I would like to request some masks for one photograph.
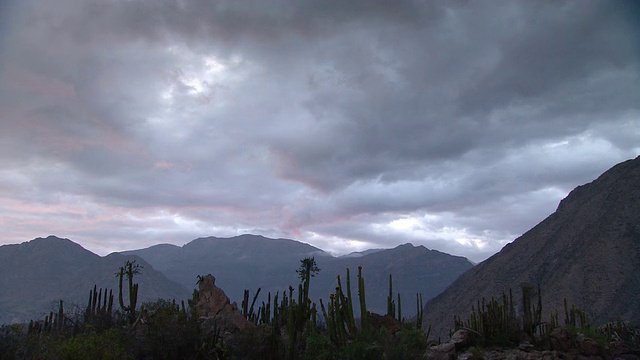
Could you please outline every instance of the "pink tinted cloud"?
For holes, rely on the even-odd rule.
[[[12,66],[7,71],[6,80],[14,86],[41,96],[77,100],[77,94],[73,85],[57,78],[44,76]]]
[[[176,167],[179,166],[175,163],[170,162],[166,161],[157,161],[159,162],[155,162],[154,167],[156,169],[171,169]]]

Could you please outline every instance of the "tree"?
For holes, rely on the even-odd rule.
[[[300,268],[296,271],[298,274],[303,285],[303,298],[305,301],[308,300],[309,288],[310,278],[315,276],[321,269],[317,267],[314,257],[308,257],[310,258],[305,258],[301,260]]]

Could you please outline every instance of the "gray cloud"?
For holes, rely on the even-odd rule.
[[[153,1],[67,2],[17,1],[2,3],[0,55],[0,211],[5,232],[0,242],[9,243],[54,233],[80,241],[101,252],[165,242],[182,243],[199,236],[230,235],[251,231],[278,237],[294,237],[336,252],[391,246],[408,241],[481,260],[544,218],[573,187],[589,181],[615,163],[640,154],[639,64],[638,29],[634,2],[509,2],[267,1]]]

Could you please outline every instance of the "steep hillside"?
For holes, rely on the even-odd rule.
[[[181,286],[169,280],[161,273],[155,270],[149,263],[138,257],[117,254],[101,257],[83,248],[70,240],[50,236],[46,238],[39,238],[20,244],[0,246],[0,304],[0,324],[28,321],[33,318],[38,318],[56,307],[59,300],[63,299],[68,310],[78,307],[86,306],[89,291],[95,285],[113,289],[117,297],[118,282],[115,274],[119,267],[128,259],[136,260],[143,267],[141,276],[135,279],[140,285],[139,296],[140,302],[154,300],[160,297],[181,299],[189,296],[190,292]]]
[[[640,213],[640,157],[615,166],[590,183],[576,188],[561,202],[555,212],[539,224],[504,248],[500,252],[465,273],[443,293],[425,305],[426,323],[432,324],[436,333],[444,336],[452,325],[452,315],[468,316],[472,305],[476,300],[500,295],[511,288],[518,295],[523,283],[540,285],[543,295],[543,313],[546,318],[553,308],[562,312],[564,299],[589,312],[594,323],[601,323],[617,318],[640,322],[640,308],[638,304],[640,296]]]

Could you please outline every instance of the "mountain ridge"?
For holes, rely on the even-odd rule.
[[[512,289],[517,296],[522,284],[539,285],[542,291],[543,315],[546,320],[550,311],[557,309],[562,312],[564,299],[589,313],[594,324],[599,324],[619,318],[637,323],[640,319],[640,309],[629,305],[629,300],[638,298],[640,294],[640,281],[636,275],[640,272],[640,156],[613,166],[592,182],[577,187],[562,200],[554,213],[506,246],[499,252],[462,275],[442,293],[427,303],[425,307],[425,323],[434,325],[434,334],[445,335],[453,325],[451,318],[454,314],[467,318],[474,302],[484,298],[498,297]]]
[[[299,241],[287,239],[271,239],[256,235],[247,234],[231,238],[208,237],[196,239],[180,247],[152,247],[124,252],[124,254],[135,254],[147,260],[171,279],[186,286],[195,282],[196,275],[211,273],[216,277],[216,282],[233,301],[241,301],[245,289],[256,292],[259,287],[263,294],[281,292],[298,283],[299,279],[296,273],[301,259],[313,256],[321,270],[313,279],[310,295],[315,301],[335,291],[336,276],[346,277],[346,267],[351,269],[354,283],[358,265],[362,265],[367,285],[367,303],[372,311],[385,313],[389,273],[394,277],[394,292],[401,292],[404,299],[415,299],[415,293],[423,293],[425,300],[436,295],[465,270],[473,266],[468,259],[410,244],[406,244],[390,249],[375,250],[356,257],[336,257],[320,249]],[[405,309],[416,309],[413,305]]]
[[[114,272],[128,260],[135,261],[142,266],[141,276],[134,278],[140,284],[139,303],[155,300],[160,297],[167,298],[185,298],[190,292],[178,284],[171,281],[138,256],[127,256],[116,253],[101,257],[84,248],[71,240],[51,235],[45,238],[39,238],[26,242],[0,246],[0,290],[0,324],[22,322],[36,319],[54,309],[60,299],[64,300],[65,308],[69,310],[76,307],[82,309],[87,303],[89,290],[96,286],[113,290],[117,297],[118,281]]]
[[[355,257],[335,257],[320,249],[296,240],[286,239],[271,239],[257,235],[245,234],[230,238],[202,237],[180,246],[169,244],[158,244],[144,249],[110,253],[104,257],[95,254],[69,239],[50,236],[20,243],[0,246],[0,270],[4,275],[0,279],[0,288],[7,290],[0,297],[0,323],[22,322],[39,317],[55,307],[59,299],[63,299],[67,308],[72,305],[82,309],[87,300],[86,293],[95,285],[112,289],[117,293],[117,278],[113,275],[125,260],[136,260],[142,267],[142,274],[134,279],[140,284],[140,303],[163,298],[187,299],[196,285],[197,275],[214,274],[218,286],[225,290],[232,300],[240,303],[245,288],[254,293],[260,287],[263,294],[281,292],[299,283],[297,271],[301,259],[314,256],[322,271],[313,278],[311,295],[314,299],[325,298],[335,290],[337,274],[344,278],[347,267],[351,269],[354,284],[357,267],[362,264],[367,286],[367,300],[370,310],[381,313],[386,310],[386,297],[388,293],[388,277],[390,273],[394,276],[394,293],[401,292],[406,300],[405,309],[414,309],[415,293],[423,293],[426,298],[434,296],[472,264],[466,258],[453,256],[421,246],[405,244],[392,249],[381,249]],[[38,264],[13,271],[20,264]],[[425,276],[421,270],[430,269]]]

